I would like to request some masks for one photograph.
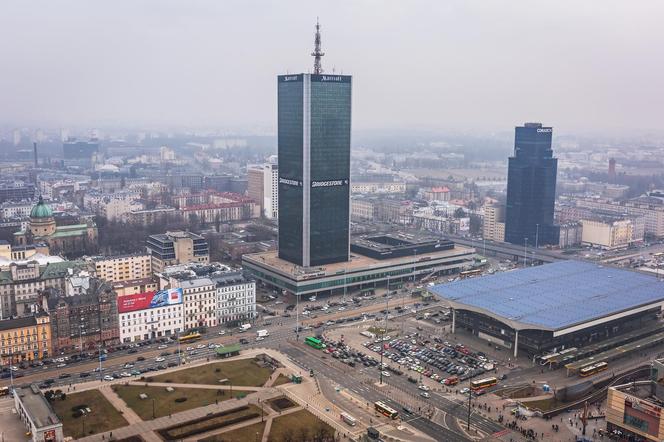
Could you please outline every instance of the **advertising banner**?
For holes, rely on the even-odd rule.
[[[123,313],[166,306],[180,304],[183,302],[183,293],[181,288],[176,288],[170,289],[130,295],[118,297],[118,312]]]

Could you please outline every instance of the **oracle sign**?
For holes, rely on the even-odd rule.
[[[169,289],[157,291],[122,296],[118,297],[118,312],[123,313],[173,305],[182,304],[183,293],[181,288],[175,288],[173,289]]]

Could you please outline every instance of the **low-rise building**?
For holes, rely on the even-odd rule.
[[[25,426],[26,432],[30,434],[30,442],[64,442],[63,425],[49,403],[44,396],[39,388],[36,384],[22,386],[16,387],[14,391],[14,407],[19,417]]]
[[[169,266],[186,263],[209,263],[209,249],[207,241],[201,236],[190,232],[178,231],[180,232],[168,232],[164,234],[151,235],[148,239],[146,244],[148,253],[151,257],[152,270],[159,273]]]
[[[158,291],[159,287],[159,281],[152,277],[146,278],[120,281],[113,284],[113,289],[116,293],[118,297],[126,295]]]
[[[113,283],[123,281],[147,278],[152,275],[151,254],[131,254],[129,255],[111,256],[105,257],[103,256],[91,258],[87,261],[94,267],[94,271],[97,277]]]
[[[61,290],[51,288],[44,291],[42,304],[46,305],[53,319],[51,323],[53,354],[88,351],[97,350],[99,346],[106,347],[117,345],[119,341],[118,314],[117,297],[110,284],[97,278],[91,278],[89,288],[86,293],[68,296]]]
[[[36,261],[30,261],[25,263],[11,263],[8,271],[0,271],[0,319],[5,319],[14,316],[30,316],[33,312],[32,307],[38,300],[40,292],[48,288],[54,288],[65,291],[65,277],[84,268],[85,264],[80,261],[74,261],[54,262],[43,265]]]
[[[606,424],[609,437],[619,436],[619,440],[658,442],[664,440],[664,365],[663,360],[655,360],[651,365],[651,379],[612,386],[608,389],[606,413]]]
[[[581,244],[582,240],[583,226],[581,222],[575,222],[567,222],[559,225],[560,229],[559,242],[559,248],[567,248],[577,246]]]
[[[504,242],[505,228],[505,207],[501,205],[488,205],[484,207],[483,236],[484,239],[501,242]]]
[[[582,228],[582,243],[588,245],[595,246],[610,250],[612,249],[625,248],[635,242],[642,241],[643,237],[635,237],[635,231],[634,220],[627,218],[606,217],[605,216],[592,219],[587,219],[581,220]]]
[[[37,360],[51,356],[51,331],[49,315],[45,312],[39,310],[31,316],[26,317],[2,320],[0,322],[0,361],[2,366],[15,365],[19,364],[24,361],[30,361]]]
[[[224,323],[231,323],[256,318],[256,286],[254,280],[246,278],[241,272],[232,270],[225,266],[218,263],[212,263],[208,265],[195,264],[169,267],[159,274],[161,287],[181,287],[183,291],[185,315],[185,330],[205,326],[213,326]]]
[[[142,341],[174,336],[183,331],[184,321],[183,290],[179,288],[168,289],[118,296],[118,306],[120,341],[124,343]]]

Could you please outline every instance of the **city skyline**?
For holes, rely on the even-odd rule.
[[[0,23],[13,38],[11,45],[0,45],[0,55],[7,61],[0,90],[10,105],[0,111],[4,124],[50,127],[77,125],[95,127],[132,125],[192,127],[258,127],[276,130],[276,99],[270,79],[280,72],[299,72],[310,67],[311,30],[316,16],[320,16],[324,34],[323,49],[335,62],[322,61],[327,72],[354,72],[359,92],[354,99],[356,129],[384,129],[466,130],[476,128],[502,131],[518,122],[533,119],[552,122],[563,133],[577,130],[620,132],[657,129],[657,111],[664,101],[663,89],[654,87],[662,76],[662,63],[650,52],[650,42],[663,38],[656,20],[658,3],[646,5],[609,4],[600,15],[592,4],[574,5],[574,15],[568,13],[571,2],[525,9],[525,3],[482,5],[475,3],[438,4],[425,2],[381,4],[379,16],[373,3],[367,2],[329,6],[301,4],[301,8],[281,8],[274,2],[261,3],[260,13],[256,14],[256,5],[200,3],[195,7],[146,2],[109,8],[71,2],[56,6],[45,5],[36,11],[17,3],[9,5]],[[125,20],[129,14],[146,26],[138,27]]]

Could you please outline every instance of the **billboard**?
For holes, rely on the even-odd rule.
[[[122,313],[167,306],[179,304],[183,303],[183,293],[181,288],[175,288],[163,290],[122,296],[118,298],[118,312]]]

